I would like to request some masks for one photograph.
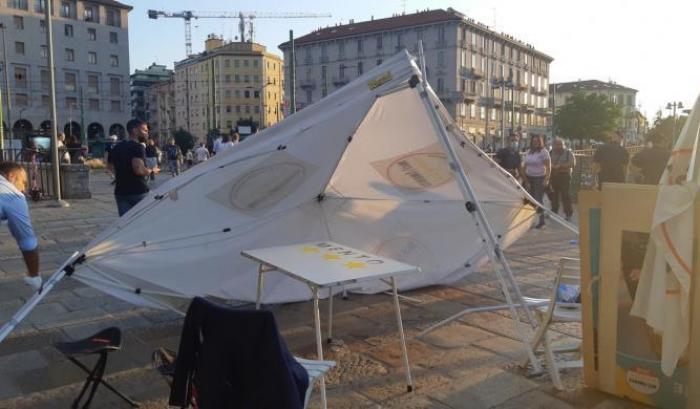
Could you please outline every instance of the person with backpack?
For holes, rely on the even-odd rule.
[[[164,149],[166,158],[171,175],[175,176],[179,175],[180,170],[179,167],[179,162],[181,158],[182,154],[180,148],[175,143],[174,138],[170,138],[167,144]]]

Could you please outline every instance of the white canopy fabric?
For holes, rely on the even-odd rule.
[[[401,290],[456,281],[486,261],[485,244],[465,207],[466,199],[462,196],[418,89],[411,86],[422,76],[411,56],[405,50],[320,101],[204,163],[163,184],[82,250],[85,260],[75,266],[73,278],[133,303],[155,307],[167,307],[171,297],[209,296],[254,302],[256,294],[257,264],[240,255],[241,250],[322,240],[329,240],[420,267],[422,273],[398,282]],[[523,200],[529,198],[516,181],[475,146],[455,127],[449,127],[451,142],[458,151],[459,163],[473,184],[475,192],[505,249],[530,227],[535,210]],[[274,303],[311,299],[309,288],[280,274],[267,273],[263,300]],[[428,88],[429,96],[446,124],[453,123],[436,95]],[[378,283],[353,290],[370,293],[386,290],[386,284]]]
[[[679,136],[666,169],[662,176],[652,223],[652,227],[633,307],[631,313],[646,320],[647,324],[662,336],[661,368],[665,375],[672,376],[678,361],[686,351],[690,337],[690,293],[693,259],[694,200],[700,187],[698,175],[698,146],[700,142],[700,96],[694,107]]]

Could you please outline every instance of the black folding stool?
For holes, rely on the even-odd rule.
[[[111,391],[128,403],[133,407],[139,407],[140,405],[107,383],[103,378],[107,363],[108,354],[121,349],[121,332],[119,328],[115,327],[110,327],[99,332],[87,338],[72,342],[58,342],[54,344],[57,349],[66,356],[69,360],[88,374],[88,375],[80,393],[71,406],[72,409],[77,409],[87,389],[91,386],[91,390],[82,408],[85,409],[89,408],[98,386],[101,383]],[[89,369],[75,358],[78,356],[97,355],[100,354],[97,362],[92,370]]]

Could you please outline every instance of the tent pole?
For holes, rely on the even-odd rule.
[[[0,328],[0,343],[12,332],[33,309],[53,288],[66,274],[65,268],[77,258],[78,252],[74,252],[51,276],[43,285],[41,289],[34,293],[30,299]]]
[[[487,248],[487,252],[493,268],[498,278],[515,324],[530,361],[537,372],[541,372],[541,367],[532,347],[521,327],[519,317],[499,265],[504,270],[518,301],[523,306],[527,317],[532,327],[536,327],[537,323],[531,310],[527,306],[510,267],[505,259],[495,234],[475,194],[470,181],[459,164],[459,160],[449,140],[446,128],[429,97],[428,91],[430,87],[424,77],[422,84],[418,85],[421,98],[429,114],[432,123],[438,133],[440,141],[448,156],[450,168],[455,176],[463,196],[469,202],[465,204],[469,213],[471,214]],[[553,368],[550,363],[550,372]]]

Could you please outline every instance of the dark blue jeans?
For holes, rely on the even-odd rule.
[[[545,191],[547,187],[544,183],[545,176],[527,176],[528,183],[529,187],[528,192],[531,196],[541,204],[543,201]],[[538,207],[537,212],[539,215],[539,223],[544,225],[545,217],[542,208]]]
[[[120,217],[142,200],[144,198],[147,196],[147,192],[142,194],[124,195],[115,195],[115,199],[117,204],[118,209],[118,213]]]

